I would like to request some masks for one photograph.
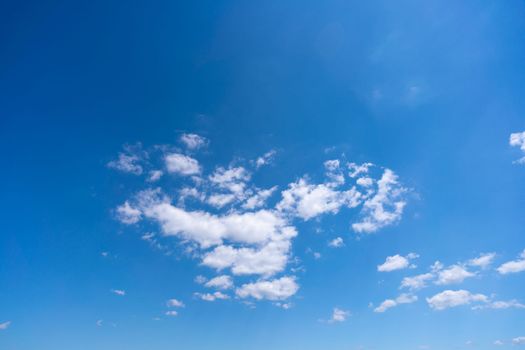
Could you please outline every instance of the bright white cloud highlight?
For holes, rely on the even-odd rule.
[[[140,164],[142,156],[146,156],[148,155],[141,151],[141,147],[140,144],[135,146],[124,146],[124,152],[119,153],[119,156],[117,160],[110,161],[107,165],[108,167],[122,172],[136,175],[140,175],[143,173],[143,169]]]
[[[141,216],[141,211],[135,208],[131,207],[131,206],[127,200],[123,205],[119,206],[116,210],[117,218],[120,221],[125,224],[134,224],[138,222],[140,220]]]
[[[516,273],[520,272],[525,271],[525,249],[520,255],[519,259],[507,262],[498,267],[497,270],[499,273],[504,275],[507,274]]]
[[[448,268],[440,271],[439,271],[437,280],[434,284],[440,285],[444,285],[461,283],[467,278],[473,277],[477,274],[467,271],[463,266],[457,265],[453,265]]]
[[[424,273],[426,274],[422,274],[410,277],[406,277],[402,280],[400,289],[401,288],[407,288],[411,290],[418,290],[423,288],[426,287],[426,283],[430,280],[434,278],[434,275],[430,273]]]
[[[270,280],[264,280],[252,283],[245,284],[236,290],[236,295],[241,298],[248,298],[250,297],[259,300],[265,299],[274,301],[287,299],[292,296],[297,292],[299,287],[294,278],[286,276],[278,279]]]
[[[224,290],[233,288],[233,282],[231,277],[227,275],[222,275],[214,278],[213,278],[204,284],[206,287],[211,288],[215,288]]]
[[[195,150],[203,147],[207,145],[208,142],[206,138],[203,137],[196,134],[189,133],[185,133],[180,136],[180,140],[187,148],[191,150]]]
[[[466,290],[446,290],[442,292],[437,294],[430,298],[425,299],[430,307],[435,310],[442,310],[463,305],[467,305],[476,302],[488,302],[488,297],[482,294],[473,294]]]
[[[166,168],[169,173],[173,173],[185,176],[196,175],[200,173],[201,169],[199,164],[197,160],[188,156],[181,154],[177,153],[173,153],[165,156],[165,162]]]
[[[388,256],[383,264],[377,266],[377,270],[380,272],[388,272],[398,270],[405,269],[411,266],[409,261],[418,257],[418,255],[414,253],[411,253],[406,256],[407,257],[397,254],[393,256]]]
[[[487,268],[493,261],[497,254],[493,253],[487,253],[485,254],[481,254],[479,257],[469,260],[468,265],[483,268]]]
[[[370,198],[365,201],[362,210],[362,221],[352,224],[353,230],[359,233],[372,233],[388,225],[394,224],[400,220],[406,203],[402,195],[408,190],[399,185],[398,177],[391,169],[385,169],[381,179],[377,181],[378,188],[376,193]]]
[[[194,295],[202,300],[212,302],[218,300],[226,300],[230,298],[229,296],[219,291],[217,291],[213,293],[195,293]]]

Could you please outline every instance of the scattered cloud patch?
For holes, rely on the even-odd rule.
[[[425,299],[430,307],[435,310],[443,310],[448,308],[457,307],[463,305],[468,305],[474,302],[482,302],[484,303],[488,301],[488,297],[482,294],[473,294],[466,290],[446,290],[437,294],[430,298]]]
[[[513,338],[512,340],[512,344],[515,345],[525,345],[525,336],[521,336],[519,337]]]
[[[276,152],[275,150],[272,150],[266,153],[262,156],[256,159],[255,164],[255,165],[257,169],[263,166],[270,164],[273,160],[275,156]]]
[[[219,291],[217,291],[213,293],[194,293],[194,295],[202,300],[212,302],[218,300],[226,300],[230,298],[229,296]]]
[[[208,140],[206,138],[196,134],[190,133],[185,133],[180,136],[180,140],[185,146],[187,148],[191,150],[196,150],[201,148],[207,145],[208,144]]]
[[[418,299],[418,297],[414,295],[410,294],[401,294],[395,299],[388,299],[382,302],[379,306],[374,309],[374,312],[378,313],[382,313],[386,311],[391,308],[392,308],[401,304],[407,304],[416,302]]]
[[[163,175],[163,171],[161,170],[152,170],[149,172],[149,176],[147,180],[149,182],[155,182],[159,180],[162,176]]]
[[[406,256],[402,256],[398,254],[392,256],[388,256],[383,264],[377,266],[377,271],[382,272],[389,272],[397,270],[405,269],[414,266],[410,264],[411,260],[415,259],[419,256],[415,253],[411,253]]]
[[[204,285],[209,288],[215,288],[224,290],[233,288],[233,281],[231,277],[227,275],[223,275],[212,278],[208,281]]]
[[[346,311],[336,307],[336,308],[333,309],[332,315],[329,321],[329,322],[333,323],[340,322],[344,322],[350,314],[350,312],[348,311]]]
[[[364,202],[362,210],[362,218],[360,222],[352,224],[353,230],[359,233],[373,233],[386,226],[397,223],[401,219],[406,203],[403,194],[408,190],[399,184],[397,175],[391,169],[385,169],[381,179],[377,181],[378,190],[375,194]]]
[[[510,300],[508,301],[492,301],[484,305],[478,305],[473,307],[473,309],[477,310],[478,309],[503,309],[516,308],[521,309],[525,308],[525,305],[521,303],[516,300]]]
[[[483,268],[487,268],[493,261],[497,254],[493,253],[484,253],[486,254],[481,254],[479,257],[469,260],[468,263],[471,267],[472,266]]]
[[[174,310],[168,310],[170,311],[166,311],[165,314],[167,316],[174,317],[178,315],[178,312]]]
[[[170,173],[178,174],[183,176],[196,175],[201,172],[201,168],[198,161],[195,159],[185,155],[177,153],[172,153],[165,156],[165,163],[167,171]]]
[[[131,174],[136,175],[141,175],[143,172],[143,168],[140,163],[141,163],[143,157],[148,155],[141,150],[141,145],[139,144],[135,146],[130,146],[128,145],[124,146],[124,152],[119,153],[118,159],[111,161],[107,164],[108,167],[122,172]]]
[[[116,295],[123,296],[127,295],[126,294],[126,292],[124,290],[112,289],[111,292]]]
[[[426,287],[426,283],[430,280],[434,278],[434,275],[431,273],[424,273],[426,274],[422,274],[410,277],[406,277],[402,280],[400,289],[401,288],[407,288],[411,290],[418,290],[423,288]]]
[[[185,307],[185,304],[182,302],[178,300],[173,298],[174,299],[169,299],[166,303],[167,306],[170,307]]]
[[[7,322],[0,323],[0,330],[6,330],[11,325],[11,321],[5,321]]]
[[[505,263],[498,267],[497,270],[502,275],[521,272],[525,270],[525,250],[523,250],[518,259],[511,261]]]
[[[469,271],[464,267],[459,265],[452,265],[446,269],[439,271],[438,274],[437,280],[434,284],[441,285],[455,284],[463,282],[466,278],[470,278],[475,276],[476,274]]]
[[[510,146],[514,147],[518,147],[524,154],[525,152],[525,131],[523,132],[512,133],[510,136],[509,141]],[[521,164],[525,164],[525,156],[515,161],[514,163]]]
[[[328,246],[334,248],[338,248],[344,246],[344,242],[342,238],[341,237],[337,237],[330,241],[329,240]]]
[[[274,301],[287,299],[293,295],[298,291],[299,287],[294,277],[285,276],[278,279],[270,280],[263,280],[252,283],[245,284],[236,290],[236,295],[241,298],[248,298],[250,297],[259,300],[265,299]]]
[[[122,205],[118,206],[116,210],[117,219],[121,222],[129,225],[134,224],[140,221],[141,215],[141,211],[137,209],[132,207],[128,201],[127,201]]]

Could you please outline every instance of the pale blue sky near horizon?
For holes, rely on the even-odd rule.
[[[519,162],[525,152],[525,99],[525,3],[521,1],[327,1],[321,2],[279,1],[253,2],[231,1],[173,2],[59,1],[5,1],[0,4],[0,150],[5,165],[0,173],[2,228],[0,238],[0,350],[50,349],[304,349],[506,349],[525,345],[525,215],[525,164]],[[375,164],[353,176],[358,165]],[[427,276],[415,286],[413,276]]]

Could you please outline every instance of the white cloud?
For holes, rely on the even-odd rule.
[[[194,281],[199,284],[204,284],[207,280],[207,278],[205,276],[199,275],[195,277]]]
[[[178,312],[174,310],[168,310],[170,311],[166,311],[165,314],[167,316],[173,317],[178,315]]]
[[[294,277],[285,276],[278,279],[270,280],[263,280],[252,283],[245,284],[236,290],[236,295],[242,299],[250,297],[259,300],[265,299],[274,301],[287,299],[292,296],[298,291],[299,287]]]
[[[500,274],[505,274],[516,273],[520,272],[525,271],[525,249],[520,255],[519,259],[507,262],[498,267],[497,270]]]
[[[415,275],[417,276],[407,277],[403,278],[403,279],[401,283],[401,288],[407,288],[411,290],[418,290],[423,288],[426,287],[426,282],[430,280],[434,277],[434,275],[430,273],[424,273],[426,274]]]
[[[205,301],[214,302],[212,301],[219,300],[226,300],[230,298],[229,296],[221,292],[217,291],[213,293],[194,293],[195,296]]]
[[[364,187],[369,187],[373,185],[374,184],[374,180],[372,178],[368,177],[360,177],[362,178],[358,178],[356,181],[357,184]]]
[[[510,135],[509,142],[510,146],[517,147],[519,147],[521,151],[525,153],[525,131],[523,132],[513,133]],[[519,159],[514,162],[520,164],[525,164],[525,157],[523,157]]]
[[[107,165],[108,167],[122,172],[136,175],[140,175],[143,173],[143,169],[140,164],[142,156],[147,156],[147,154],[141,151],[141,147],[140,144],[135,146],[124,146],[125,151],[120,153],[117,160],[110,161]]]
[[[126,294],[126,292],[124,290],[112,289],[111,292],[117,295],[121,296],[125,296]]]
[[[296,232],[292,226],[288,226],[286,221],[278,213],[268,210],[261,210],[254,212],[238,213],[234,212],[223,215],[216,215],[203,211],[190,211],[171,205],[169,199],[161,196],[159,191],[144,191],[139,196],[139,207],[145,217],[158,221],[165,235],[176,235],[188,240],[197,242],[204,248],[222,244],[224,240],[229,240],[234,242],[252,244],[262,244],[270,241],[289,240],[295,236]]]
[[[211,279],[207,282],[205,284],[206,287],[212,288],[223,289],[223,290],[232,288],[233,286],[233,282],[231,277],[227,275],[222,275]]]
[[[195,150],[207,145],[208,142],[206,138],[203,137],[196,134],[190,133],[185,133],[181,135],[180,140],[187,148],[191,150]]]
[[[288,261],[288,256],[291,245],[289,240],[284,239],[273,241],[259,248],[236,248],[231,246],[225,245],[218,246],[210,252],[205,254],[202,264],[216,269],[220,271],[225,268],[231,268],[231,272],[235,275],[241,275],[258,274],[268,276],[283,271]]]
[[[473,277],[477,274],[467,271],[463,266],[457,265],[453,265],[448,268],[444,270],[439,271],[437,280],[434,284],[440,285],[444,285],[461,283],[467,278]]]
[[[329,322],[333,323],[338,322],[344,322],[350,314],[350,312],[348,311],[343,310],[336,307],[333,310],[331,318]]]
[[[330,213],[334,214],[338,212],[341,206],[345,205],[349,207],[356,207],[360,202],[360,198],[361,194],[353,188],[347,191],[338,191],[325,184],[320,184],[316,185],[307,183],[309,182],[303,178],[298,181],[289,185],[289,188],[281,193],[283,198],[277,205],[277,209],[284,212],[289,212],[305,220],[308,220],[325,213]]]
[[[388,256],[383,264],[377,266],[377,270],[381,272],[389,272],[391,271],[405,269],[411,266],[409,261],[418,257],[418,255],[414,253],[410,253],[405,257],[398,254],[392,256]]]
[[[373,180],[373,186],[366,188],[366,194],[361,194],[352,184],[346,188],[338,188],[344,184],[343,164],[338,159],[325,162],[327,179],[322,184],[312,184],[304,177],[292,183],[281,194],[283,198],[275,205],[266,203],[278,186],[261,189],[251,183],[251,173],[242,166],[217,167],[211,174],[202,175],[201,166],[197,160],[181,153],[166,153],[163,159],[166,169],[170,173],[192,176],[186,179],[180,179],[180,188],[170,189],[168,193],[174,193],[175,201],[166,195],[162,188],[144,190],[125,202],[116,209],[117,217],[124,223],[130,224],[145,220],[157,223],[163,236],[176,236],[191,252],[191,256],[199,260],[201,265],[215,269],[218,274],[245,275],[258,275],[259,281],[244,284],[236,290],[237,297],[244,298],[279,300],[295,293],[299,287],[292,276],[269,280],[272,276],[284,272],[292,257],[292,240],[298,234],[293,222],[298,219],[309,220],[326,213],[337,214],[342,207],[355,208],[366,200],[370,209],[362,210],[363,215],[373,217],[374,230],[397,221],[402,213],[392,214],[391,210],[398,205],[398,198],[404,190],[397,182],[397,176],[387,168],[379,181]],[[349,166],[356,180],[363,178],[372,164]],[[208,281],[203,278],[200,283],[220,289],[219,276]],[[330,242],[331,247],[343,246],[343,239],[338,237]],[[263,157],[265,163],[271,159],[273,152],[269,152]],[[198,294],[202,298],[218,298],[213,294]],[[186,203],[185,198],[196,199]]]
[[[342,170],[340,166],[340,161],[336,159],[332,160],[328,160],[324,162],[324,164],[326,171],[326,175],[330,180],[331,181],[326,184],[330,187],[336,187],[345,183],[345,178]]]
[[[493,345],[498,346],[503,346],[504,344],[504,342],[500,340],[495,340],[493,343]]]
[[[182,154],[176,153],[172,153],[165,156],[165,161],[166,167],[169,173],[174,173],[185,176],[200,174],[201,168],[197,160],[188,156]]]
[[[255,161],[256,168],[259,168],[263,166],[267,165],[271,163],[276,153],[276,151],[275,150],[271,150],[260,157]]]
[[[163,171],[159,170],[151,170],[149,173],[148,183],[149,182],[155,182],[159,180],[162,176],[163,175]]]
[[[277,188],[277,186],[272,186],[274,187],[268,189],[262,190],[260,190],[250,197],[245,201],[242,206],[244,209],[251,210],[262,207],[266,204],[267,199],[274,193]]]
[[[516,308],[521,309],[525,308],[524,304],[520,303],[516,300],[510,300],[508,301],[493,301],[486,303],[488,304],[474,306],[473,309],[503,309]]]
[[[425,299],[430,307],[435,310],[442,310],[463,305],[467,305],[476,302],[488,302],[488,297],[482,294],[473,294],[466,290],[446,290],[442,292],[437,294],[430,298]]]
[[[184,303],[176,299],[169,299],[166,303],[168,307],[183,307],[185,306]]]
[[[11,321],[5,321],[7,322],[0,323],[0,330],[5,330],[11,325]]]
[[[486,254],[481,254],[479,257],[469,260],[468,264],[472,266],[484,268],[488,267],[493,261],[496,255],[495,253],[484,253]]]
[[[231,167],[227,169],[219,166],[209,178],[211,182],[215,184],[221,188],[227,189],[233,193],[239,194],[243,192],[245,187],[245,182],[250,180],[251,176],[247,170],[243,167]]]
[[[372,233],[388,225],[394,224],[400,220],[406,203],[402,196],[407,190],[400,185],[398,181],[398,177],[391,169],[385,169],[381,179],[377,181],[378,188],[376,194],[365,201],[361,212],[363,217],[360,222],[352,224],[353,230],[359,233]]]
[[[103,320],[100,319],[96,321],[96,325],[99,327],[101,327],[103,324]]]
[[[525,336],[519,336],[521,337],[517,337],[512,339],[512,343],[515,345],[524,345],[525,343]]]
[[[207,201],[209,204],[217,208],[221,208],[228,204],[232,203],[236,198],[235,195],[231,194],[214,194],[209,197]]]
[[[394,300],[392,299],[388,299],[382,302],[378,307],[374,309],[374,312],[378,313],[382,313],[386,311],[390,308],[394,307],[401,304],[407,304],[416,302],[418,299],[418,297],[414,295],[405,293],[400,295]]]
[[[342,238],[341,237],[337,237],[330,241],[329,240],[328,246],[335,248],[341,247],[344,246],[344,242]]]
[[[119,206],[116,210],[117,218],[120,221],[125,224],[134,224],[138,222],[140,220],[141,216],[141,211],[131,206],[127,200],[123,205]]]
[[[349,175],[352,179],[362,174],[367,174],[369,170],[369,168],[373,166],[373,164],[371,163],[364,163],[359,165],[355,163],[350,163],[349,162],[348,167],[350,171]]]

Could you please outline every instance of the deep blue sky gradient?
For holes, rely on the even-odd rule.
[[[524,310],[487,310],[453,309],[434,313],[423,299],[442,290],[434,286],[422,293],[419,302],[375,315],[367,305],[395,296],[403,273],[377,274],[376,267],[389,254],[418,252],[418,273],[437,260],[449,265],[492,250],[498,253],[498,264],[515,258],[525,247],[525,167],[511,163],[521,155],[507,144],[510,132],[525,131],[525,3],[521,1],[234,1],[109,1],[3,1],[0,5],[0,149],[3,165],[0,174],[0,322],[12,320],[10,328],[0,332],[0,348],[8,350],[51,349],[358,349],[415,349],[426,343],[433,349],[462,348],[468,339],[479,349],[491,349],[493,340],[524,336]],[[142,185],[140,180],[106,168],[125,144],[174,144],[181,132],[196,132],[210,139],[210,147],[201,159],[206,168],[228,163],[234,156],[252,159],[271,149],[278,149],[277,162],[257,179],[263,185],[277,184],[282,188],[305,173],[315,175],[332,155],[325,148],[356,162],[370,161],[393,169],[413,192],[401,223],[358,240],[343,216],[301,227],[293,251],[303,253],[309,246],[324,254],[319,261],[305,259],[307,272],[298,279],[301,286],[294,308],[286,311],[264,302],[252,310],[237,302],[207,303],[191,299],[195,276],[204,270],[193,260],[179,256],[166,257],[139,239],[141,233],[114,220],[113,210]],[[525,273],[502,277],[493,271],[482,278],[466,281],[460,288],[525,302]],[[169,297],[183,298],[187,304],[178,317],[156,321]],[[344,324],[329,324],[317,321],[328,317],[334,305],[353,312]],[[325,243],[336,234],[348,241],[345,248],[331,251]],[[111,287],[128,291],[124,299],[108,293]],[[96,327],[97,319],[107,320],[107,327]],[[113,254],[109,259],[100,257],[102,250]],[[326,233],[314,232],[326,223]]]

